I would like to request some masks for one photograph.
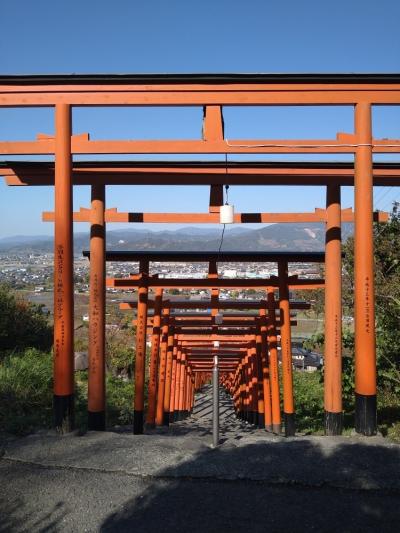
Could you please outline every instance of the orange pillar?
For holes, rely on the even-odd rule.
[[[182,349],[181,360],[181,364],[179,376],[179,390],[178,413],[178,420],[182,420],[185,417],[184,412],[184,396],[185,390],[186,368],[186,352]]]
[[[74,313],[73,288],[73,215],[71,141],[71,106],[66,104],[57,104],[55,108],[55,229],[54,252],[54,395],[53,399],[54,421],[57,431],[62,433],[71,431],[74,426]]]
[[[134,434],[143,434],[144,412],[144,397],[145,375],[146,349],[147,319],[148,293],[148,275],[149,265],[147,260],[140,263],[140,280],[138,290],[137,317],[136,340],[136,352],[134,378],[135,382],[134,401],[134,419],[133,430]]]
[[[285,427],[285,436],[293,436],[295,433],[295,420],[293,390],[292,361],[290,314],[288,282],[288,266],[287,261],[279,261],[278,265],[279,285],[279,298],[281,330],[281,344],[282,366],[283,388],[284,421]]]
[[[262,358],[262,354],[260,325],[258,323],[255,338],[255,375],[253,379],[255,378],[255,385],[256,407],[256,417],[255,424],[260,428],[265,428],[265,417],[264,396],[263,379]]]
[[[105,184],[96,184],[91,186],[91,214],[90,243],[90,284],[89,307],[89,351],[88,394],[88,430],[105,430],[105,412],[106,408],[105,387],[105,222],[104,218],[105,204]]]
[[[164,401],[164,406],[163,425],[169,426],[170,420],[170,407],[171,391],[172,369],[173,362],[174,340],[174,328],[170,323],[168,330],[167,350],[166,365],[166,376],[165,380]]]
[[[274,433],[281,433],[280,393],[279,380],[279,368],[277,344],[275,305],[274,289],[269,287],[267,298],[268,311],[267,326],[267,336],[269,356],[269,369],[271,392],[272,424],[272,429]]]
[[[268,354],[267,332],[266,317],[266,311],[263,307],[260,311],[260,358],[262,382],[264,405],[264,426],[267,431],[272,431],[272,417],[271,394],[270,371],[269,373]]]
[[[250,415],[251,407],[251,392],[250,387],[251,377],[251,369],[250,362],[251,352],[251,348],[248,348],[245,360],[245,367],[244,365],[245,373],[245,399],[244,403],[245,409],[245,419],[247,422],[251,422],[251,413]]]
[[[176,375],[178,355],[180,351],[180,345],[175,341],[174,345],[172,365],[171,378],[171,382],[170,403],[169,408],[170,418],[170,422],[174,422],[175,416],[175,407],[176,385]]]
[[[180,379],[182,362],[182,348],[180,345],[177,352],[176,362],[175,377],[175,382],[174,405],[174,409],[173,420],[178,422],[179,418],[179,406],[180,384]]]
[[[163,311],[162,324],[163,322],[162,329],[160,351],[160,356],[158,376],[157,401],[156,412],[156,425],[162,425],[164,420],[164,399],[165,387],[166,371],[167,349],[168,336],[169,318],[170,311],[168,307]]]
[[[148,400],[148,408],[146,418],[146,426],[150,428],[154,428],[155,424],[156,409],[157,387],[158,363],[160,347],[161,319],[162,300],[163,292],[163,288],[156,288],[154,308],[153,327],[150,361]]]
[[[342,340],[342,312],[341,289],[341,218],[340,185],[327,185],[326,226],[325,265],[325,347],[324,370],[324,397],[325,419],[325,435],[340,435],[342,431],[342,354],[341,346]]]
[[[246,420],[247,418],[247,361],[247,352],[246,354],[242,361],[241,378],[241,419]]]
[[[355,154],[355,240],[354,244],[355,328],[355,428],[357,432],[369,436],[376,434],[377,428],[376,377],[374,290],[373,222],[373,192],[371,104],[364,102],[360,102],[355,105],[355,133],[358,145]]]

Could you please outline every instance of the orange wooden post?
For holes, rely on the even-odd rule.
[[[272,422],[272,429],[274,433],[281,433],[281,427],[280,397],[279,376],[279,369],[277,343],[275,304],[274,289],[269,287],[267,294],[268,315],[267,322],[267,336],[269,356],[269,369],[271,392]]]
[[[182,420],[185,416],[184,415],[184,396],[185,390],[186,368],[186,351],[182,349],[181,359],[181,363],[179,383],[179,390],[178,413],[178,420]]]
[[[54,395],[53,399],[54,421],[56,430],[62,433],[71,431],[74,426],[74,313],[73,290],[73,227],[72,223],[73,211],[71,153],[71,106],[66,104],[57,104],[55,108],[55,218],[54,263]]]
[[[264,404],[264,426],[267,431],[272,431],[272,416],[271,393],[270,372],[269,365],[268,350],[267,335],[266,312],[265,308],[260,308],[260,358],[262,385]]]
[[[181,373],[182,359],[182,346],[180,345],[177,351],[176,359],[175,382],[174,406],[173,420],[176,421],[179,419],[179,406],[180,384]]]
[[[157,401],[156,412],[156,425],[163,425],[164,417],[164,400],[165,386],[166,372],[167,350],[169,319],[170,309],[166,307],[163,311],[161,340],[160,351],[160,357],[158,375]]]
[[[167,346],[166,369],[165,379],[164,402],[164,406],[163,425],[169,426],[170,421],[170,409],[171,391],[172,369],[173,360],[174,342],[174,327],[169,323],[168,333]]]
[[[264,425],[264,402],[262,396],[260,398],[260,392],[262,395],[262,389],[260,390],[259,386],[261,381],[261,377],[259,374],[257,351],[257,337],[255,334],[251,343],[250,354],[250,383],[251,405],[251,423],[258,427],[259,420],[262,418],[262,428]]]
[[[134,419],[133,430],[134,434],[142,434],[144,423],[144,397],[145,375],[146,349],[147,321],[148,287],[148,283],[149,261],[142,261],[140,264],[140,281],[138,289],[137,319],[136,338],[136,351],[134,377],[135,382],[134,401]]]
[[[101,184],[96,184],[91,186],[91,203],[90,254],[90,284],[89,307],[89,361],[88,384],[88,430],[105,430],[106,399],[105,394],[105,222],[104,218],[105,208],[105,186]]]
[[[176,385],[176,373],[177,367],[178,353],[180,350],[180,345],[177,340],[174,344],[172,364],[171,379],[171,385],[170,400],[169,411],[170,417],[169,415],[170,423],[174,422],[175,416],[175,407]]]
[[[247,399],[247,377],[246,379],[247,368],[246,361],[247,357],[247,353],[246,355],[242,360],[241,379],[241,395],[240,393],[241,401],[241,407],[240,418],[244,420],[246,420],[247,412],[247,405],[246,407]]]
[[[354,179],[355,195],[355,241],[354,245],[355,327],[355,427],[357,432],[368,436],[376,434],[377,428],[376,376],[374,282],[373,229],[373,181],[371,105],[366,102],[358,102],[355,107],[355,132],[358,145],[355,154],[355,175]]]
[[[340,185],[327,185],[327,199],[326,214],[327,212],[325,254],[325,349],[324,372],[324,397],[325,419],[325,435],[340,435],[342,431],[342,352],[341,348],[342,338],[342,312],[341,289],[341,218]]]
[[[262,347],[261,330],[261,326],[258,322],[256,330],[256,339],[255,337],[256,345],[256,365],[257,387],[257,418],[256,423],[259,428],[265,428],[265,410],[264,387],[263,365],[262,356]]]
[[[251,393],[250,389],[251,375],[250,359],[251,355],[251,348],[248,348],[245,360],[245,403],[244,401],[245,407],[245,420],[249,423],[251,420]]]
[[[283,397],[284,413],[285,435],[290,436],[295,435],[295,420],[293,390],[292,359],[290,316],[289,294],[288,287],[288,268],[287,261],[278,261],[279,288],[280,325],[281,335],[282,372],[283,382]]]
[[[146,417],[146,426],[153,429],[155,425],[157,392],[158,360],[159,360],[161,325],[161,319],[163,288],[156,288],[154,308],[153,331],[151,345],[150,365],[149,374],[148,403],[148,407]]]
[[[190,399],[189,401],[190,395],[190,387],[191,383],[190,368],[191,367],[187,366],[186,380],[185,395],[185,409],[184,407],[185,413],[185,417],[188,417],[190,413],[189,414],[189,409]]]

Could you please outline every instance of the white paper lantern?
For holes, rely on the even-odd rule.
[[[234,221],[234,206],[232,205],[226,204],[220,207],[220,223],[223,224],[232,224]]]

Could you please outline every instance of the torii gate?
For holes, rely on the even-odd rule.
[[[368,435],[376,433],[376,386],[372,210],[372,190],[374,175],[372,153],[400,153],[400,141],[393,139],[376,140],[372,138],[371,117],[371,105],[398,105],[400,101],[400,76],[395,74],[333,75],[261,75],[153,75],[99,76],[95,75],[49,76],[0,76],[0,106],[55,106],[56,137],[42,136],[33,141],[0,142],[0,155],[55,154],[54,180],[55,188],[55,284],[54,304],[55,390],[54,401],[57,427],[67,431],[73,427],[73,300],[72,249],[72,189],[73,181],[72,154],[163,153],[195,154],[204,153],[349,153],[355,156],[354,180],[355,190],[355,323],[356,431]],[[203,140],[185,141],[91,141],[88,135],[72,136],[71,108],[75,105],[192,105],[205,107]],[[339,134],[332,140],[228,140],[224,138],[222,112],[223,105],[352,105],[355,111],[355,133]],[[341,181],[327,179],[328,183],[338,185]],[[93,198],[101,202],[101,192]],[[56,379],[61,375],[67,375],[65,380]],[[398,185],[397,176],[390,182]],[[337,350],[334,359],[339,362]],[[301,177],[296,183],[301,185]]]
[[[129,278],[107,280],[107,286],[122,289],[138,288],[136,348],[135,383],[140,385],[135,388],[135,413],[134,432],[143,433],[144,379],[144,370],[145,348],[148,318],[147,313],[148,291],[149,287],[158,287],[163,289],[199,287],[211,290],[211,305],[212,321],[208,330],[203,327],[202,334],[207,335],[240,335],[244,333],[237,328],[227,330],[216,325],[215,316],[219,307],[218,288],[257,288],[263,290],[274,287],[279,288],[279,297],[284,397],[285,432],[288,436],[295,434],[293,389],[289,295],[289,287],[297,289],[324,287],[324,280],[316,279],[300,279],[296,276],[288,276],[287,267],[289,261],[298,262],[324,262],[325,253],[317,252],[294,253],[290,252],[157,252],[110,251],[105,254],[107,261],[120,261],[139,262],[141,272]],[[225,279],[217,277],[216,262],[278,262],[279,276],[265,279]],[[208,278],[200,279],[188,279],[160,278],[156,275],[149,276],[149,263],[162,261],[171,262],[209,262]],[[161,356],[161,368],[165,367],[166,377],[161,380],[161,396],[166,397],[162,387],[171,379],[172,365],[172,350],[173,334],[169,332],[170,342],[170,351],[166,345]],[[246,333],[255,336],[256,329],[252,330],[246,324]],[[341,396],[341,391],[330,388],[330,394]],[[189,335],[199,333],[195,328],[184,332]],[[169,320],[165,325],[165,336],[169,327],[172,331],[171,323]],[[166,409],[168,413],[169,389],[167,389]],[[90,252],[83,252],[85,256],[90,256]],[[157,316],[157,327],[161,319]],[[181,327],[177,333],[184,333]],[[341,390],[341,376],[338,381]],[[167,362],[167,351],[170,357]],[[273,311],[275,315],[275,304]]]

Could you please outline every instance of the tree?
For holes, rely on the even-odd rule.
[[[377,355],[378,383],[400,393],[400,337],[399,333],[400,327],[400,219],[399,204],[395,203],[390,219],[386,224],[374,224],[375,288],[376,335]],[[343,294],[345,306],[350,309],[354,308],[353,286],[354,268],[354,240],[351,236],[344,245],[345,258],[344,263],[344,289]]]
[[[0,284],[0,350],[22,350],[29,347],[44,350],[50,350],[53,340],[52,329],[48,322],[48,313],[43,312],[43,306],[37,305],[29,302],[18,296],[6,284]]]

